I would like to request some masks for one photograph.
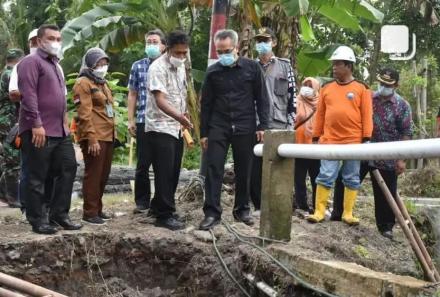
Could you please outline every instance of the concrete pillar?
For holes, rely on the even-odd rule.
[[[263,160],[262,183],[262,193],[260,227],[260,236],[278,240],[290,241],[292,213],[292,201],[294,181],[294,159],[282,158],[278,156],[277,151],[278,146],[283,143],[295,143],[295,134],[293,131],[277,130],[266,130],[264,137]]]

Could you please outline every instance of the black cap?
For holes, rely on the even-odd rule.
[[[256,35],[255,34],[255,38],[261,37],[268,38],[276,39],[275,33],[269,28],[267,27],[262,27],[260,28],[259,28]]]
[[[381,69],[379,73],[376,78],[380,82],[387,85],[395,85],[399,80],[399,74],[396,70],[392,68],[387,67],[382,69]]]

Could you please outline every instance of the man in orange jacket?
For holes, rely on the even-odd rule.
[[[333,75],[335,79],[323,86],[320,95],[313,132],[313,142],[323,144],[354,144],[370,141],[373,127],[372,116],[372,95],[369,89],[365,84],[354,79],[353,74],[353,68],[356,61],[353,50],[346,46],[340,46],[335,50],[330,59],[333,65]],[[316,223],[324,220],[328,197],[340,170],[342,175],[345,188],[344,201],[344,211],[341,220],[350,225],[355,225],[360,222],[352,213],[360,183],[359,175],[360,161],[354,160],[321,160],[320,172],[316,180],[317,185],[315,209],[315,213],[307,218],[308,222]]]

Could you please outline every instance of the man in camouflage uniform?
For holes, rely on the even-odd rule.
[[[19,49],[11,49],[7,51],[6,60],[6,65],[1,74],[0,79],[0,142],[3,146],[3,150],[0,153],[0,199],[5,200],[10,207],[20,207],[20,203],[18,201],[18,185],[20,164],[19,151],[11,147],[9,144],[5,143],[5,139],[11,129],[18,120],[18,110],[16,104],[9,100],[8,90],[11,72],[13,68],[20,60],[24,55],[23,51]]]

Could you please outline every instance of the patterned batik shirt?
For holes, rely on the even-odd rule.
[[[129,78],[128,87],[129,89],[137,92],[137,99],[136,104],[137,108],[136,117],[136,123],[145,123],[145,113],[147,97],[147,73],[149,68],[150,62],[149,58],[144,58],[133,63],[130,74]]]
[[[371,142],[381,142],[398,141],[403,139],[403,137],[412,137],[413,131],[413,126],[411,110],[409,103],[396,93],[389,99],[385,100],[381,99],[379,95],[376,92],[373,97],[373,132]],[[378,161],[371,161],[370,165],[376,168],[384,170],[395,170],[395,160],[380,160]]]
[[[179,139],[181,136],[181,125],[178,121],[164,113],[157,105],[153,92],[158,91],[164,94],[166,99],[170,105],[182,114],[187,111],[187,92],[186,71],[184,66],[176,68],[169,61],[169,56],[164,54],[152,63],[148,73],[148,96],[146,108],[145,132],[153,131],[161,133],[165,133]]]

